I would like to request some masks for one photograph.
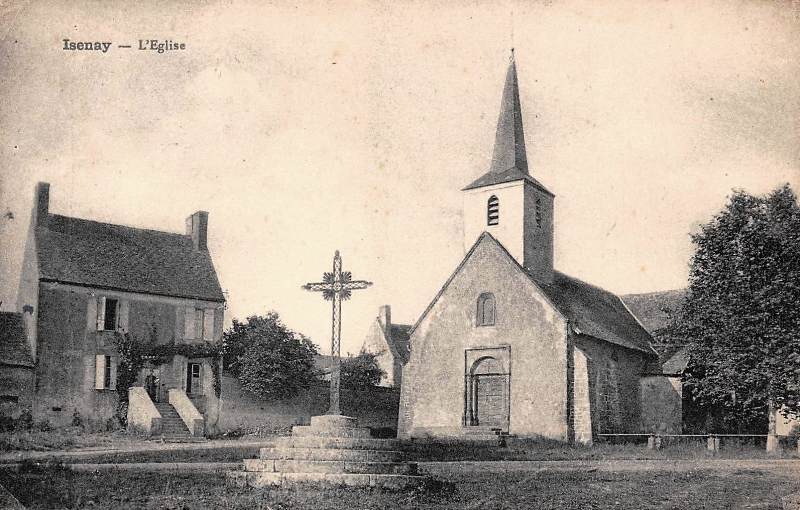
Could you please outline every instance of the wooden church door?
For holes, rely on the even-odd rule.
[[[509,375],[504,371],[501,363],[493,357],[484,357],[475,362],[470,373],[471,407],[469,414],[469,425],[504,428],[508,427],[508,414],[509,406],[508,397]]]

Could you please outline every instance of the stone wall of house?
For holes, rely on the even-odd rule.
[[[57,425],[67,425],[72,421],[73,413],[77,412],[85,419],[101,422],[113,417],[118,400],[115,390],[95,390],[95,354],[117,355],[112,332],[99,335],[87,335],[87,321],[94,326],[96,318],[86,318],[90,292],[55,288],[41,284],[39,296],[38,333],[38,357],[34,401],[34,418]]]
[[[457,272],[412,334],[410,359],[404,368],[400,410],[399,436],[404,437],[427,436],[454,436],[461,435],[465,409],[465,354],[468,349],[510,346],[510,414],[509,433],[524,437],[540,436],[560,440],[568,440],[567,405],[567,363],[566,322],[534,284],[494,241],[484,238]],[[493,326],[476,326],[476,308],[478,297],[485,292],[493,292],[496,302],[496,320]]]
[[[375,360],[379,367],[385,374],[381,379],[380,386],[389,387],[400,387],[402,370],[402,364],[399,359],[395,356],[387,342],[383,327],[378,318],[372,322],[362,346],[362,351],[374,354],[376,355]]]
[[[33,408],[35,420],[45,420],[57,426],[69,424],[76,410],[84,419],[102,423],[113,417],[117,409],[118,399],[116,389],[95,389],[96,355],[108,355],[117,360],[117,354],[115,331],[97,331],[97,297],[99,293],[125,300],[128,304],[128,331],[134,338],[146,341],[153,339],[161,343],[174,341],[183,343],[183,316],[186,305],[216,307],[214,330],[216,340],[221,336],[223,316],[222,304],[119,292],[101,291],[66,285],[41,283],[39,295],[38,333],[38,358]],[[182,356],[175,356],[165,365],[159,365],[159,375],[165,389],[174,388],[186,389],[187,363],[191,361],[202,363],[202,394],[195,398],[197,407],[206,413],[207,430],[214,433],[219,417],[219,403],[213,391],[213,371],[209,359],[188,359]],[[146,374],[143,370],[138,383],[142,386]]]
[[[311,416],[325,414],[329,404],[329,388],[325,383],[300,392],[295,398],[278,401],[265,401],[243,391],[235,377],[227,375],[223,377],[222,396],[222,411],[218,427],[220,431],[241,430],[266,432],[283,431],[296,424],[308,424]],[[358,418],[360,426],[396,429],[399,395],[396,389],[379,387],[366,391],[354,391],[343,388],[341,395],[342,414]]]
[[[651,375],[640,378],[640,398],[642,408],[640,430],[642,432],[669,434],[682,434],[682,385],[681,378],[661,375]]]
[[[642,409],[640,405],[640,391],[639,382],[648,360],[643,353],[583,335],[575,335],[575,345],[585,354],[588,373],[593,434],[604,433],[639,433]]]

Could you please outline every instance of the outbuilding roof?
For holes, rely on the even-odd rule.
[[[209,252],[195,249],[191,236],[105,223],[53,214],[49,214],[46,221],[36,228],[37,252],[41,280],[102,288],[222,302],[224,297]]]

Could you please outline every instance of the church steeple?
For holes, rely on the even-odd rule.
[[[516,66],[513,47],[512,49],[502,97],[490,172],[502,173],[514,168],[528,175],[528,167],[526,151]]]
[[[549,191],[529,173],[524,134],[516,64],[512,50],[503,91],[490,170],[464,188],[464,233],[465,249],[470,248],[481,233],[490,232],[520,264],[540,283],[549,283],[553,280],[554,195]]]

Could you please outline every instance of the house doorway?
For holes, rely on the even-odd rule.
[[[202,371],[202,364],[191,362],[187,364],[187,374],[186,393],[191,396],[202,395],[202,381],[201,377]]]

